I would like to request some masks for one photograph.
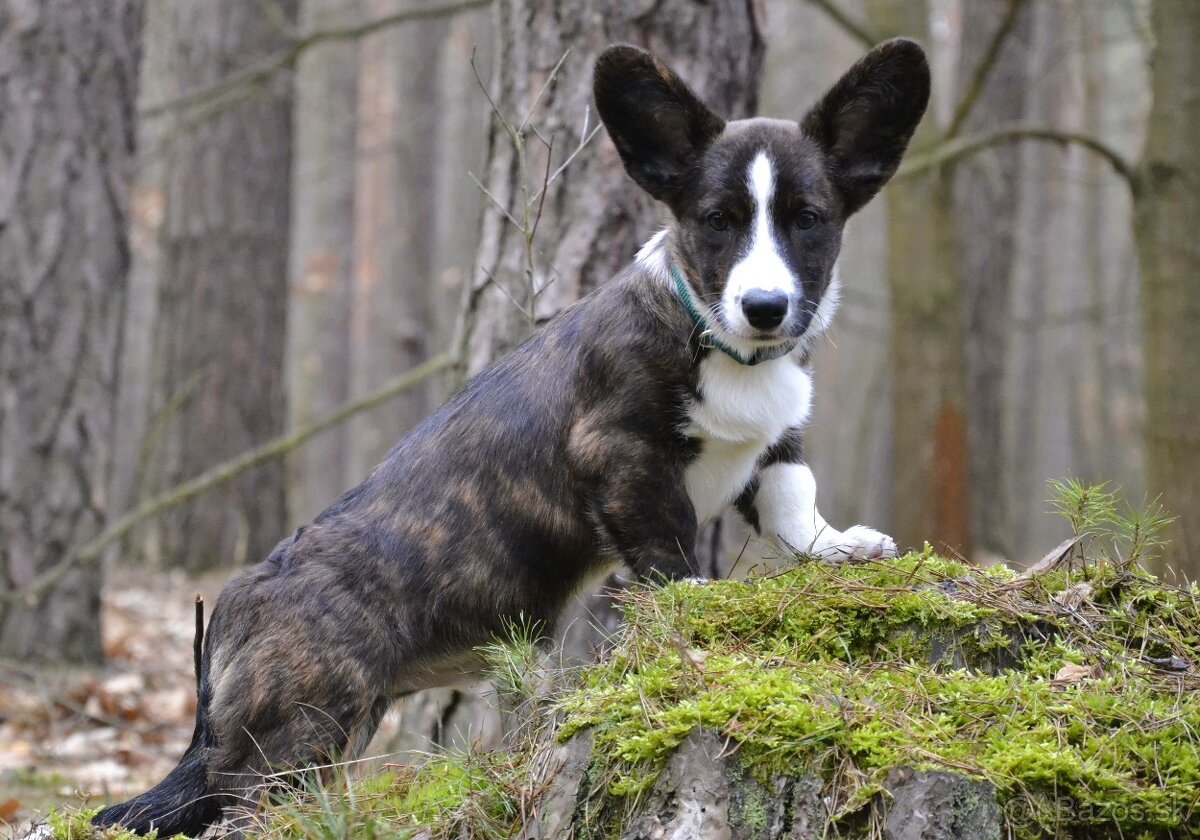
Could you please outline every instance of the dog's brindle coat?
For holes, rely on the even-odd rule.
[[[865,527],[836,532],[816,513],[814,480],[801,455],[801,428],[809,413],[810,377],[803,364],[809,348],[825,328],[836,304],[835,268],[844,222],[892,176],[927,102],[930,76],[920,47],[898,39],[875,48],[842,78],[800,124],[764,118],[726,123],[707,109],[670,70],[636,47],[616,46],[602,53],[595,70],[596,105],[631,177],[673,212],[672,224],[648,243],[621,276],[557,316],[519,349],[483,372],[402,440],[368,478],[226,586],[207,632],[194,739],[178,766],[153,790],[98,814],[96,824],[195,834],[238,803],[268,772],[353,755],[365,746],[387,706],[404,694],[469,678],[481,667],[476,648],[501,634],[514,617],[551,623],[573,593],[620,561],[645,581],[696,576],[697,527],[732,502],[763,535],[822,556],[893,554],[891,539]]]

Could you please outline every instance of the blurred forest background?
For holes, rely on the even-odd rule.
[[[1066,535],[1063,524],[1047,514],[1047,477],[1115,482],[1134,502],[1157,496],[1176,517],[1164,568],[1194,578],[1200,570],[1200,200],[1200,0],[301,0],[0,0],[0,662],[14,670],[48,662],[100,663],[106,652],[99,617],[112,592],[172,570],[220,575],[266,556],[275,543],[364,477],[398,438],[469,375],[623,266],[660,225],[662,212],[625,177],[590,105],[590,64],[607,43],[626,40],[651,49],[677,70],[723,115],[797,117],[872,43],[895,34],[917,38],[932,52],[935,98],[897,179],[848,226],[843,251],[844,304],[815,360],[817,399],[808,443],[826,517],[841,528],[862,520],[917,548],[925,541],[981,562],[1032,563]],[[407,710],[412,729],[437,742],[464,698],[449,691]],[[744,529],[731,520],[704,537],[713,571],[726,572],[744,544]],[[188,600],[160,605],[164,613],[191,615]],[[191,672],[187,647],[172,654]]]

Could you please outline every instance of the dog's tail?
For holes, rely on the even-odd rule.
[[[149,790],[125,802],[104,808],[92,818],[92,824],[97,827],[120,826],[141,836],[156,830],[159,838],[182,834],[195,837],[221,818],[223,808],[221,797],[210,788],[208,767],[209,757],[217,742],[209,721],[209,708],[212,695],[211,682],[209,678],[210,650],[206,649],[203,658],[197,694],[196,720],[191,741],[179,762],[162,781]],[[210,624],[208,641],[211,645],[213,628]]]
[[[177,766],[159,783],[148,791],[122,803],[105,808],[93,817],[92,824],[99,827],[120,826],[141,836],[157,829],[157,837],[168,837],[178,834],[196,837],[220,818],[222,809],[218,799],[209,788],[206,761],[211,739],[207,726],[207,710],[201,707],[197,709],[197,719],[192,741]]]

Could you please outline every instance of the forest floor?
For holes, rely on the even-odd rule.
[[[190,740],[195,709],[195,687],[193,665],[194,597],[203,594],[209,613],[230,571],[225,569],[196,580],[178,572],[119,569],[109,574],[102,595],[102,644],[107,663],[103,668],[41,668],[0,660],[0,836],[16,836],[29,821],[43,816],[51,808],[110,802],[149,788],[172,768]]]

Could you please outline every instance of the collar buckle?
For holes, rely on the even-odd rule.
[[[670,273],[674,281],[678,296],[699,332],[698,339],[700,346],[705,349],[718,350],[739,364],[745,366],[752,366],[787,355],[796,348],[798,342],[780,345],[776,347],[756,350],[747,358],[721,340],[714,329],[703,316],[692,297],[684,280],[675,264],[671,262],[669,266]]]

